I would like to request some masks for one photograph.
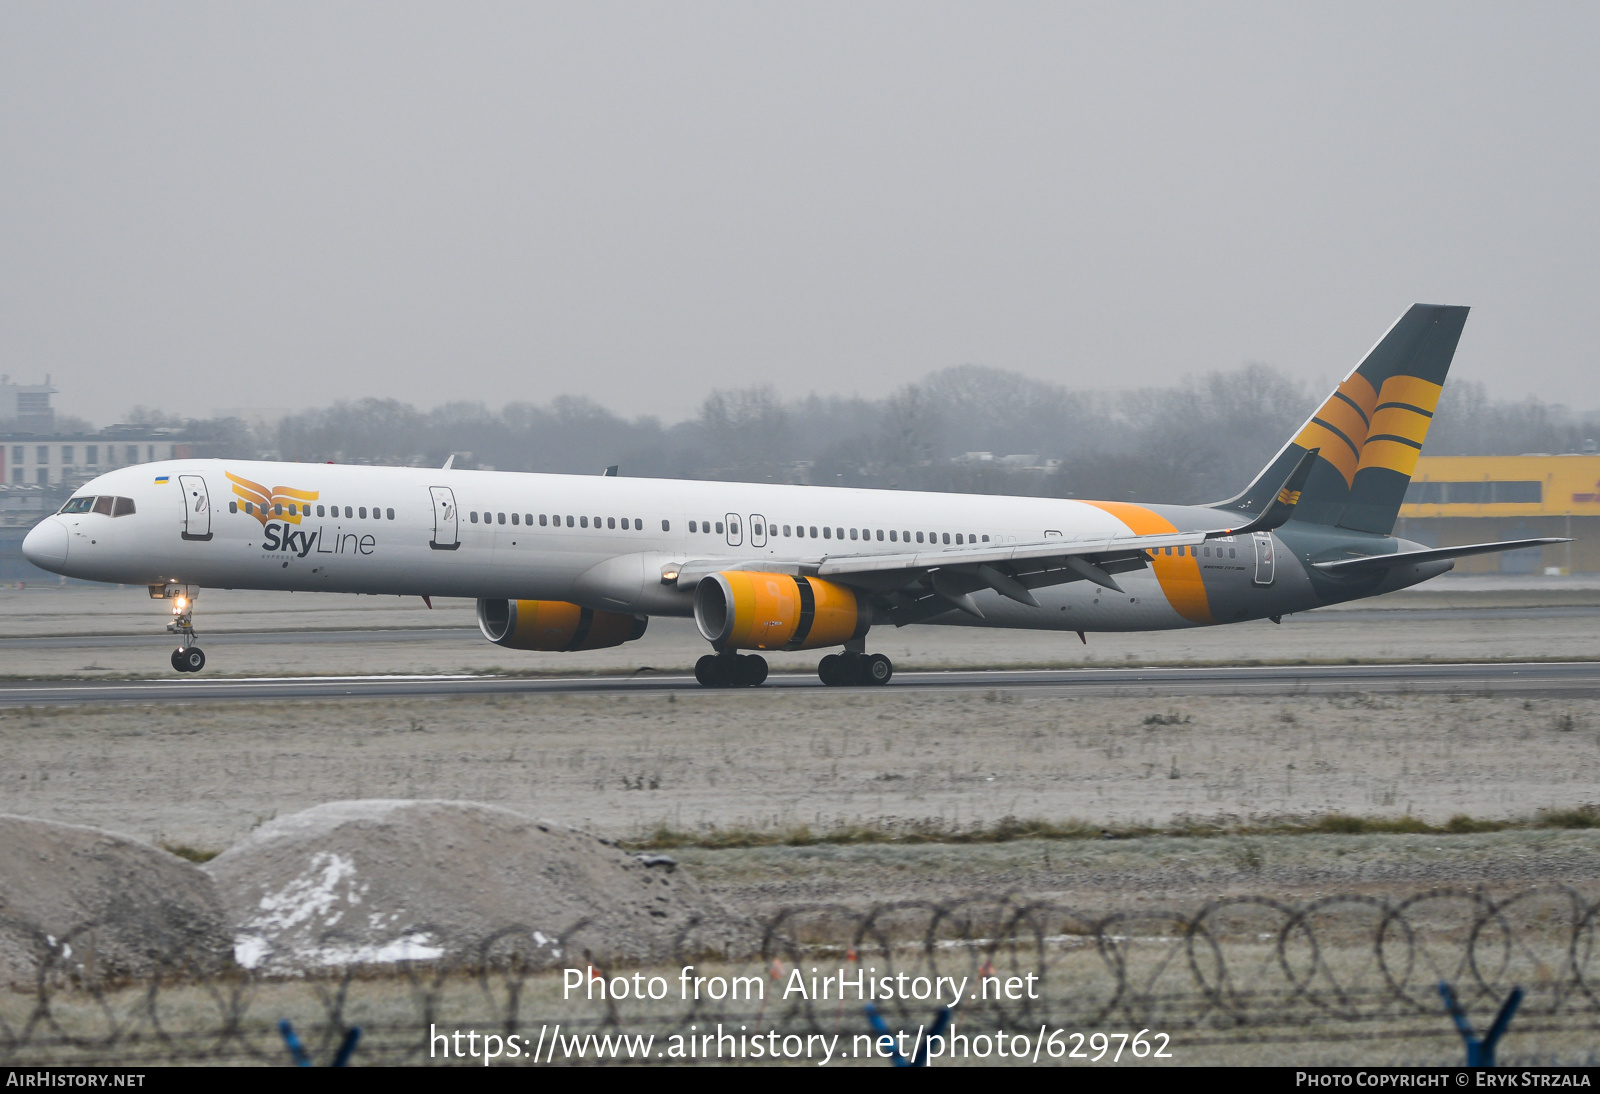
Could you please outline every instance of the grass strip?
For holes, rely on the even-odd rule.
[[[1336,813],[1305,817],[1287,817],[1251,823],[1181,820],[1165,826],[1125,826],[1110,828],[1073,820],[1058,822],[1035,818],[1005,817],[988,825],[954,826],[935,821],[846,825],[818,832],[805,824],[786,829],[709,828],[697,831],[680,831],[661,824],[644,838],[619,841],[630,850],[665,850],[690,847],[716,849],[782,846],[893,844],[976,844],[1031,840],[1094,840],[1163,837],[1205,838],[1266,835],[1467,834],[1512,830],[1600,828],[1600,806],[1587,805],[1571,809],[1541,811],[1529,819],[1481,820],[1459,813],[1438,826],[1411,816],[1367,817]]]

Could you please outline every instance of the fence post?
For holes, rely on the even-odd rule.
[[[1495,1047],[1506,1030],[1524,995],[1523,989],[1519,986],[1513,988],[1490,1028],[1483,1038],[1478,1038],[1465,1013],[1448,982],[1441,980],[1438,987],[1448,1012],[1454,1021],[1467,1047],[1467,1067],[1495,1067]]]
[[[937,1013],[933,1025],[924,1032],[920,1029],[913,1055],[909,1058],[902,1054],[897,1047],[891,1047],[889,1058],[893,1067],[925,1067],[929,1065],[929,1044],[932,1038],[940,1036],[950,1023],[952,1012],[949,1007],[944,1007]],[[869,1003],[863,1007],[870,1026],[880,1041],[884,1037],[890,1037],[890,1046],[894,1045],[893,1034],[875,1004]]]

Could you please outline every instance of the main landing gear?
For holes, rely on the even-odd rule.
[[[172,602],[172,619],[166,626],[167,632],[180,636],[180,644],[171,654],[171,664],[175,671],[191,673],[202,670],[206,661],[205,653],[194,644],[196,637],[192,624],[193,602],[199,591],[196,587],[170,585],[149,587],[152,598],[167,599]]]
[[[702,656],[695,665],[695,677],[702,686],[722,688],[757,686],[764,682],[768,674],[768,666],[765,659],[757,655],[740,655],[731,653]]]
[[[830,654],[821,659],[818,668],[818,675],[825,686],[879,686],[887,683],[893,675],[892,661],[883,654],[867,654],[847,651],[840,654]]]

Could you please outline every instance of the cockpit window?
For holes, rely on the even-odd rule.
[[[135,504],[133,499],[128,497],[116,497],[115,504],[112,514],[114,517],[118,517],[135,514],[136,510]]]
[[[71,498],[59,511],[63,514],[70,514],[91,512],[96,498],[92,496]]]
[[[104,515],[110,516],[112,512],[112,506],[115,499],[110,496],[101,496],[94,499],[93,512]]]

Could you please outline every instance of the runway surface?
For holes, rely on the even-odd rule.
[[[1600,662],[1526,662],[1485,664],[1426,664],[1029,670],[934,671],[899,673],[883,688],[861,691],[887,695],[901,689],[1038,689],[1082,696],[1277,696],[1367,693],[1493,695],[1555,698],[1600,696]],[[628,694],[704,690],[691,676],[642,672],[627,676],[544,678],[477,675],[371,675],[336,677],[170,677],[139,680],[8,682],[0,686],[0,706],[134,702],[263,701],[287,699],[359,699],[537,694]],[[822,688],[813,674],[773,674],[763,687],[789,689]],[[729,689],[715,694],[746,695],[745,689]]]

